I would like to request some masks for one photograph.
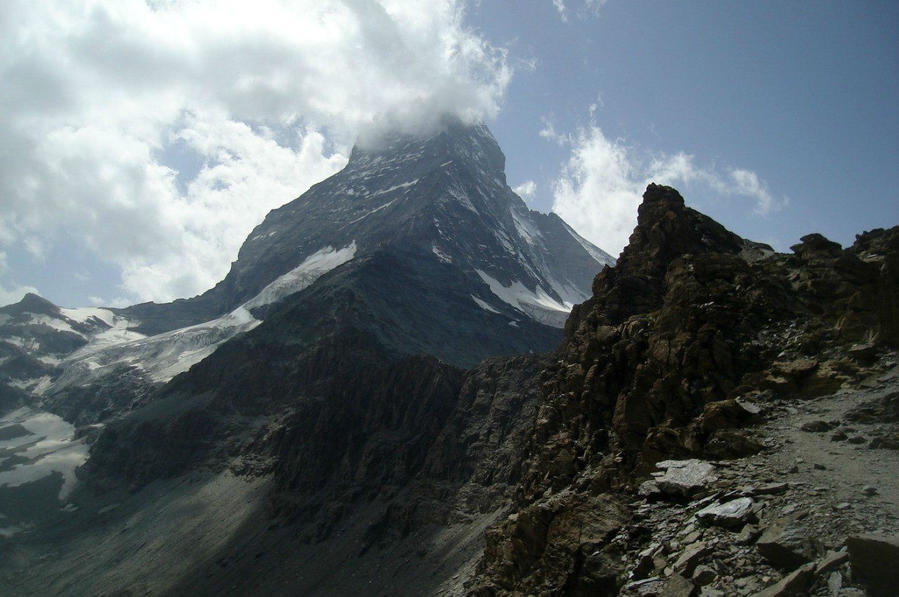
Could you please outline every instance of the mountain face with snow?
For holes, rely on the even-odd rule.
[[[163,383],[210,355],[223,341],[252,329],[283,299],[311,286],[322,276],[354,260],[348,271],[323,285],[342,284],[345,290],[372,282],[357,293],[365,302],[380,292],[379,304],[368,304],[371,328],[397,353],[433,355],[451,364],[468,367],[491,355],[546,351],[555,345],[570,307],[588,297],[592,277],[613,258],[580,237],[557,216],[531,211],[506,185],[503,154],[487,128],[448,121],[444,130],[427,138],[394,136],[375,149],[355,148],[345,168],[286,205],[273,211],[250,234],[225,280],[202,295],[165,304],[146,303],[122,309],[61,309],[34,295],[0,310],[0,380],[43,397],[47,403],[70,415],[80,408],[85,395],[105,394],[102,379],[134,379],[128,405],[141,401],[155,384]],[[321,287],[310,292],[308,300],[332,300]],[[77,420],[99,419],[96,404]]]
[[[142,321],[138,331],[158,332],[215,318],[258,296],[281,276],[289,277],[310,258],[328,262],[327,254],[365,256],[388,246],[429,255],[436,262],[452,265],[472,281],[473,304],[508,315],[510,321],[522,317],[561,327],[568,309],[589,297],[591,279],[603,265],[614,263],[614,259],[579,236],[556,215],[531,211],[506,183],[503,153],[484,125],[469,127],[450,120],[442,132],[426,138],[403,136],[388,138],[376,149],[355,148],[345,169],[311,188],[299,198],[271,212],[250,234],[226,278],[211,290],[198,297],[165,305],[143,304],[123,310],[122,314]]]
[[[125,308],[61,308],[33,294],[0,310],[0,413],[8,417],[0,425],[22,431],[0,448],[24,455],[44,428],[55,430],[51,445],[70,443],[70,455],[59,461],[37,454],[31,467],[0,456],[0,514],[13,507],[18,486],[27,490],[34,478],[50,474],[63,485],[44,492],[51,496],[39,509],[43,512],[72,489],[75,467],[84,464],[90,443],[92,456],[83,469],[95,478],[122,477],[137,485],[179,473],[210,457],[205,440],[234,449],[234,416],[247,429],[257,429],[271,418],[301,412],[328,431],[340,419],[334,433],[352,447],[363,412],[398,400],[397,391],[419,396],[425,384],[433,412],[445,412],[447,396],[455,396],[461,368],[473,367],[485,357],[546,352],[558,345],[569,310],[589,295],[592,278],[614,259],[582,238],[556,216],[532,212],[505,182],[503,153],[487,128],[448,121],[443,131],[425,138],[394,136],[375,148],[355,148],[345,169],[273,212],[251,232],[226,278],[203,295],[166,304],[147,303]],[[290,471],[293,455],[270,465],[281,492],[309,479]],[[292,423],[282,431],[290,436],[302,428]],[[134,462],[136,445],[149,455]]]

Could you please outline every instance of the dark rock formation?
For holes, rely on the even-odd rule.
[[[608,491],[628,493],[659,459],[694,457],[733,458],[757,452],[763,447],[738,430],[758,419],[759,408],[740,406],[747,397],[763,402],[779,397],[811,397],[835,391],[862,365],[845,357],[850,346],[867,341],[878,347],[895,345],[895,301],[899,291],[894,264],[899,228],[862,234],[854,246],[846,250],[818,235],[805,236],[792,255],[777,255],[767,247],[744,241],[708,218],[688,208],[675,189],[650,184],[639,211],[638,225],[615,267],[607,267],[594,279],[594,297],[574,309],[566,325],[566,340],[544,381],[545,400],[541,403],[530,439],[516,507],[520,516],[561,496],[578,495],[570,501],[590,500]],[[498,595],[512,590],[509,579],[518,579],[513,590],[540,591],[540,585],[523,581],[523,571],[511,575],[499,551],[487,549],[482,569],[482,586],[494,587]],[[507,522],[488,534],[490,545],[514,545],[520,530]],[[528,578],[542,578],[541,564],[532,560]]]

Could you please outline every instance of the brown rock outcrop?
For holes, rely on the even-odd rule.
[[[630,493],[659,460],[690,457],[735,458],[763,449],[738,429],[758,420],[758,403],[795,396],[811,397],[831,393],[850,380],[878,346],[896,345],[899,247],[899,228],[866,232],[848,250],[816,233],[803,237],[792,255],[777,254],[769,247],[746,241],[705,216],[685,206],[677,190],[653,184],[647,188],[634,231],[615,268],[607,267],[593,280],[594,297],[574,308],[566,326],[566,340],[545,375],[544,393],[530,437],[517,496],[519,515],[557,495],[576,491],[585,502],[607,491]],[[488,548],[482,568],[482,586],[494,587],[498,594],[514,594],[501,550]],[[525,542],[517,525],[508,523],[493,529],[488,542],[494,546]],[[543,560],[530,557],[514,575],[548,578]],[[866,344],[873,348],[853,355],[848,348]]]

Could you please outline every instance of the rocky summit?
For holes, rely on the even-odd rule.
[[[25,595],[467,595],[474,597],[544,595],[891,595],[895,592],[899,520],[899,227],[862,233],[848,249],[815,234],[804,236],[789,255],[746,240],[685,205],[676,189],[649,185],[629,244],[614,263],[555,218],[529,212],[504,183],[502,155],[486,129],[453,124],[429,139],[397,138],[378,150],[356,150],[345,170],[269,216],[251,235],[227,279],[204,296],[173,305],[90,312],[60,309],[36,297],[0,312],[24,374],[3,361],[2,405],[16,415],[0,428],[0,480],[29,456],[15,441],[34,435],[34,420],[45,410],[73,430],[77,470],[0,486],[4,533],[0,541],[0,593]],[[78,377],[96,365],[139,363],[149,364],[125,377]],[[12,504],[11,491],[42,497],[43,517]],[[574,304],[562,330],[557,314]],[[5,525],[12,514],[29,524]]]

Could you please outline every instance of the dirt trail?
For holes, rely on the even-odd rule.
[[[880,403],[884,398],[899,391],[899,366],[894,364],[886,373],[874,376],[863,383],[866,389],[842,391],[832,395],[790,404],[778,409],[783,415],[771,417],[758,431],[768,445],[775,449],[748,460],[765,470],[773,480],[795,483],[803,495],[793,496],[809,508],[811,517],[820,521],[821,538],[838,548],[846,534],[869,532],[890,535],[899,534],[899,450],[872,448],[872,439],[888,437],[895,438],[899,424],[881,419],[876,422],[858,422],[850,420],[849,414],[858,407]]]

